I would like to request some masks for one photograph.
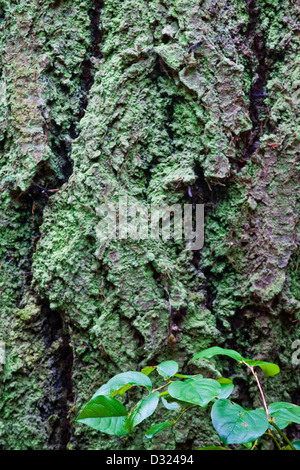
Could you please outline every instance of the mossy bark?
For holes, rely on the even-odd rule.
[[[185,372],[200,370],[212,377],[229,374],[235,380],[237,401],[246,406],[261,406],[253,381],[232,364],[225,361],[191,363],[193,354],[214,344],[238,349],[243,355],[279,363],[282,375],[265,382],[268,401],[297,401],[299,392],[298,368],[292,361],[293,343],[299,336],[299,179],[297,110],[299,102],[299,31],[296,25],[299,7],[294,0],[149,0],[64,0],[0,0],[1,55],[0,96],[0,132],[1,230],[0,249],[1,337],[6,346],[6,362],[1,371],[0,448],[7,449],[190,449],[214,443],[217,438],[205,413],[187,416],[181,425],[149,443],[141,430],[127,439],[103,436],[74,421],[82,405],[101,384],[120,370],[134,370],[169,359],[177,360]],[[98,207],[108,201],[117,203],[121,195],[140,205],[205,204],[205,245],[197,253],[186,249],[185,243],[169,241],[103,240]],[[297,428],[291,428],[291,437],[296,436]]]

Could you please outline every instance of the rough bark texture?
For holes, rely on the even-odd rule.
[[[205,413],[190,415],[176,429],[167,430],[150,444],[141,429],[133,438],[110,438],[73,422],[83,404],[100,385],[120,370],[134,370],[167,359],[177,360],[185,371],[201,370],[211,377],[230,374],[234,378],[239,404],[260,406],[255,385],[242,371],[226,361],[191,363],[193,354],[212,345],[235,348],[247,356],[277,362],[282,370],[281,376],[265,381],[268,401],[297,401],[299,394],[298,368],[291,363],[293,341],[299,338],[299,291],[298,248],[299,178],[297,113],[299,98],[299,28],[299,7],[294,0],[71,0],[0,0],[1,61],[0,100],[0,160],[1,202],[0,279],[1,307],[0,332],[6,345],[7,361],[1,373],[0,442],[1,449],[188,449],[211,444],[218,439]],[[196,253],[186,250],[184,243],[146,241],[105,241],[97,228],[100,218],[97,208],[107,200],[118,202],[119,195],[127,195],[130,201],[145,204],[204,203],[206,239],[203,249]],[[297,428],[291,428],[290,437],[296,437]]]

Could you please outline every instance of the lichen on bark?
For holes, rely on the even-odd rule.
[[[296,2],[257,0],[214,0],[91,1],[0,1],[1,41],[0,122],[1,236],[1,327],[7,347],[7,363],[3,371],[0,410],[0,445],[4,448],[62,448],[77,449],[132,448],[184,449],[212,443],[215,437],[204,415],[194,415],[187,424],[149,444],[141,431],[135,438],[113,440],[73,422],[83,404],[95,389],[120,370],[139,370],[145,365],[168,359],[176,359],[186,371],[202,370],[212,378],[221,375],[226,365],[223,361],[190,363],[194,353],[213,344],[238,348],[243,354],[277,362],[283,368],[280,381],[267,383],[267,392],[273,401],[296,399],[299,384],[291,358],[293,341],[298,337],[299,293],[297,212],[299,208],[296,113],[299,84],[298,37],[295,18],[299,12]],[[99,207],[107,201],[118,203],[120,195],[144,206],[200,203],[206,206],[204,249],[194,253],[186,249],[184,242],[141,240],[102,240]],[[243,404],[257,404],[254,388],[245,394],[245,376],[231,366]]]

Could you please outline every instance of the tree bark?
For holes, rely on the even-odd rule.
[[[267,401],[298,401],[299,393],[298,367],[292,357],[299,334],[299,164],[297,160],[299,84],[299,33],[296,23],[300,8],[294,0],[153,0],[145,2],[134,0],[30,0],[14,1],[0,0],[1,56],[0,106],[0,172],[1,190],[0,291],[1,295],[0,340],[6,347],[6,362],[1,369],[0,449],[191,449],[215,443],[217,438],[206,413],[190,415],[172,431],[167,430],[149,443],[141,429],[133,437],[117,439],[93,432],[75,421],[81,408],[99,386],[115,374],[174,358],[186,373],[199,371],[213,378],[223,375],[233,377],[239,402],[248,407],[261,405],[253,381],[237,366],[225,360],[191,362],[191,358],[202,349],[214,345],[236,349],[246,356],[278,363],[282,374],[264,381]],[[117,204],[121,195],[134,205],[205,204],[205,242],[202,250],[190,251],[182,240],[107,240],[102,236],[100,206],[108,202]],[[289,437],[297,437],[297,427],[291,427]]]

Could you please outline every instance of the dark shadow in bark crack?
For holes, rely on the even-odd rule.
[[[43,419],[47,421],[49,436],[49,440],[48,444],[50,449],[65,450],[72,434],[71,425],[68,416],[70,404],[74,401],[72,382],[73,352],[70,343],[70,337],[64,326],[63,320],[59,312],[51,310],[49,304],[48,300],[41,300],[42,330],[45,346],[49,353],[49,359],[52,375],[49,387],[54,393],[56,399],[53,399],[53,395],[45,396],[40,407],[40,412]]]

